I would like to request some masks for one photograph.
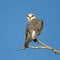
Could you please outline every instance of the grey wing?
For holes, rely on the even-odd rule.
[[[43,20],[41,19],[36,19],[35,22],[34,31],[35,29],[36,35],[39,35],[41,32],[43,28]]]
[[[26,35],[25,42],[24,46],[27,47],[28,45],[32,40],[32,32],[33,30],[31,25],[29,23],[26,28]]]
[[[26,39],[27,39],[28,35],[31,35],[32,34],[33,28],[32,24],[29,24],[26,26],[26,32],[25,32],[26,33]],[[31,37],[31,36],[30,37]]]
[[[35,31],[37,33],[34,35],[38,36],[41,32],[43,27],[43,20],[41,19],[35,19],[33,20],[27,25],[26,30],[26,40],[27,38],[27,37],[29,34],[32,39],[32,32]]]

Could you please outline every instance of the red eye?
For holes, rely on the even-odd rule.
[[[28,15],[25,16],[30,17]]]

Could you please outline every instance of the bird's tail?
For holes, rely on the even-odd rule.
[[[28,46],[29,42],[27,41],[25,41],[24,46],[26,49]]]

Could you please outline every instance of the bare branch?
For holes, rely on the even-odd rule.
[[[28,46],[28,48],[39,49],[43,49],[47,47],[42,46]]]
[[[43,46],[28,46],[27,48],[39,49],[44,49],[45,48],[51,50],[56,53],[59,54],[60,54],[60,51],[57,50],[47,45],[39,40],[35,41]],[[22,50],[27,49],[24,47],[21,49],[19,50]]]
[[[60,54],[60,51],[57,50],[49,46],[38,40],[37,39],[37,43],[38,43],[50,50],[51,50],[56,53]]]
[[[26,48],[38,49],[42,49],[47,47],[41,46],[29,46]],[[19,50],[22,50],[27,49],[24,47],[21,49]]]

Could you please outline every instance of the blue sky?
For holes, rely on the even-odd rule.
[[[39,37],[38,38],[38,39],[47,44],[50,46],[51,46],[59,50],[60,50],[60,0],[0,0],[0,60],[60,60],[60,55],[58,54],[53,54],[55,53],[51,51],[46,49],[27,49],[23,51],[18,51],[18,49],[22,48],[24,44],[25,38],[24,40],[25,32],[25,28],[28,22],[26,18],[26,14],[30,13],[31,12],[35,14],[37,18],[42,18],[44,22],[44,26],[43,31]],[[36,46],[37,45],[39,44],[35,43],[31,42],[33,43],[29,43]]]

